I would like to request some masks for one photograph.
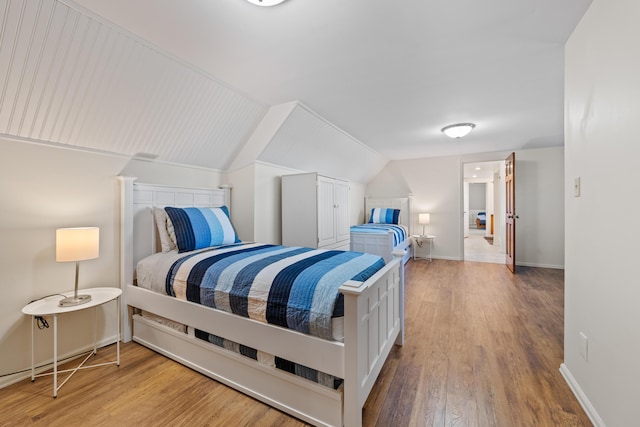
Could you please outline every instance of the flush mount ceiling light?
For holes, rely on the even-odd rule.
[[[474,127],[475,129],[475,124],[471,123],[461,123],[457,124],[454,124],[446,126],[440,130],[443,132],[443,133],[451,138],[458,139],[463,137],[469,133]]]
[[[267,7],[271,6],[275,6],[281,3],[286,0],[246,0],[255,5]]]

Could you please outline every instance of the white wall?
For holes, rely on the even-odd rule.
[[[640,208],[637,173],[640,150],[637,134],[637,125],[640,114],[640,57],[638,53],[640,3],[636,0],[595,0],[566,45],[566,88],[565,159],[566,243],[564,373],[582,398],[596,424],[612,427],[638,425],[638,404],[640,400],[640,312],[638,308],[640,289],[637,262],[640,232],[634,221]],[[586,361],[580,354],[580,331],[588,337],[588,357]],[[581,177],[581,196],[574,197],[573,186],[575,177]]]
[[[494,187],[493,182],[489,182],[484,186],[486,186],[485,190],[486,194],[486,219],[485,236],[491,236],[492,234],[491,225],[493,216],[493,221],[495,222],[494,207]],[[494,229],[495,229],[495,223],[494,222]]]
[[[119,288],[119,211],[120,189],[116,176],[120,173],[139,177],[139,181],[169,184],[180,183],[203,187],[220,185],[220,172],[139,161],[131,161],[127,158],[21,142],[0,138],[0,193],[1,199],[0,222],[0,262],[2,297],[0,301],[0,375],[30,368],[30,319],[21,313],[21,308],[31,300],[52,294],[72,290],[75,271],[73,263],[55,263],[55,229],[60,227],[81,226],[100,226],[100,258],[80,263],[79,288],[102,286]],[[60,317],[60,337],[59,355],[74,354],[78,349],[87,347],[92,341],[92,329],[85,326],[90,323],[90,311]],[[36,331],[36,363],[50,362],[52,356],[52,329]],[[115,337],[114,307],[108,307],[100,311],[99,341]],[[1,377],[0,386],[28,376],[28,372],[20,376]]]
[[[227,174],[226,180],[232,186],[231,193],[231,219],[233,224],[240,239],[244,241],[254,241],[254,231],[255,189],[255,164],[250,164]]]
[[[458,156],[445,157],[391,161],[367,186],[367,195],[379,197],[404,197],[409,194],[413,194],[413,201],[414,213],[425,212],[430,212],[430,223],[427,229],[427,234],[436,236],[433,248],[433,257],[458,260],[462,257],[461,247],[462,239],[462,199],[461,195],[462,165]],[[421,234],[422,226],[417,223],[417,215],[414,214],[413,230],[418,230]]]
[[[392,161],[383,170],[367,187],[367,194],[374,196],[397,196],[414,193],[414,212],[431,212],[430,234],[435,235],[434,258],[461,260],[463,256],[463,220],[462,167],[464,163],[505,159],[509,152],[500,152],[471,155]],[[564,267],[564,211],[562,183],[564,179],[563,147],[546,148],[516,151],[516,197],[517,211],[520,218],[517,225],[516,256],[519,265],[559,268]],[[414,223],[415,230],[422,228]]]
[[[474,210],[487,210],[487,204],[486,183],[469,183],[469,209]]]
[[[349,195],[350,225],[358,225],[364,223],[366,218],[365,207],[366,185],[353,182],[349,183],[350,190]]]
[[[290,169],[258,162],[255,165],[256,169],[255,180],[255,198],[256,202],[255,221],[255,240],[260,242],[277,244],[281,244],[282,240],[281,191],[281,176],[286,174],[297,173],[300,171],[294,171]]]
[[[493,177],[494,195],[498,195],[494,199],[493,214],[494,212],[494,246],[500,248],[500,253],[506,253],[506,227],[504,215],[506,211],[506,193],[504,177],[504,173],[499,172],[495,172]],[[504,162],[501,162],[501,166],[500,171],[504,170]]]
[[[564,159],[562,147],[548,148],[516,151],[516,212],[519,217],[516,223],[516,258],[519,265],[558,268],[564,267],[564,192],[562,186],[564,179]]]
[[[231,219],[242,241],[254,241],[275,244],[281,244],[281,176],[286,174],[299,173],[300,171],[260,162],[256,162],[249,165],[228,173],[227,180],[232,187],[231,196],[232,200]]]

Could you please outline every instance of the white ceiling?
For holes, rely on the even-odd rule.
[[[288,0],[276,7],[259,7],[242,0],[60,0],[81,6],[216,78],[234,90],[267,107],[297,100],[342,130],[390,159],[414,158],[559,145],[563,145],[563,51],[565,42],[592,0],[406,0],[401,2],[378,0]],[[474,122],[477,128],[462,140],[452,141],[440,133],[441,127],[456,122]]]
[[[489,161],[487,162],[479,162],[465,163],[463,166],[463,176],[465,181],[474,182],[489,182],[493,181],[495,173],[500,173],[504,165],[504,161]]]

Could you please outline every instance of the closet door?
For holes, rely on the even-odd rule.
[[[339,242],[350,239],[349,199],[349,184],[345,181],[336,180],[334,185],[336,233],[336,241]]]
[[[318,228],[318,248],[336,243],[336,223],[335,216],[336,204],[334,196],[335,180],[320,176],[318,176],[317,188]]]

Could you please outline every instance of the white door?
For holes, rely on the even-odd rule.
[[[334,188],[334,193],[336,224],[336,241],[339,242],[347,240],[350,238],[349,198],[349,182],[336,180]]]
[[[465,238],[469,236],[469,182],[464,182],[463,193],[463,219],[464,223],[463,227],[464,229],[464,234],[463,234]]]
[[[318,247],[334,244],[336,241],[335,201],[334,192],[334,180],[322,176],[318,176],[317,190],[318,214]]]

